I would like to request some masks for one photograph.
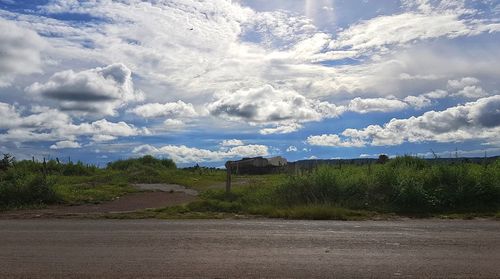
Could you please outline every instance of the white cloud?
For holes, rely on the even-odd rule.
[[[53,75],[47,82],[42,84],[37,82],[26,88],[27,92],[39,97],[47,97],[58,101],[60,107],[64,110],[101,113],[108,115],[116,115],[115,110],[129,102],[142,100],[143,96],[142,92],[134,90],[131,75],[131,71],[123,64],[117,63],[102,68],[100,67],[75,73],[71,70],[59,72]]]
[[[180,101],[161,104],[159,103],[151,103],[142,105],[130,110],[135,114],[142,117],[147,118],[167,117],[172,118],[190,118],[198,116],[198,114],[191,103],[186,103],[180,100]]]
[[[72,132],[77,135],[90,135],[95,134],[113,136],[120,136],[124,137],[137,135],[141,133],[148,133],[145,131],[141,131],[133,126],[122,121],[116,123],[107,121],[106,119],[102,119],[89,123],[84,123],[76,125],[71,125],[67,127],[68,131]]]
[[[423,94],[424,97],[432,99],[439,99],[444,98],[450,94],[448,92],[444,90],[439,89],[437,90],[436,90]]]
[[[300,129],[303,127],[301,124],[293,122],[279,124],[275,127],[269,128],[264,128],[259,130],[259,133],[263,135],[276,134],[286,134],[298,131]]]
[[[80,148],[81,146],[78,142],[70,141],[60,141],[50,146],[50,149],[61,149],[76,148]]]
[[[221,142],[221,146],[227,147],[230,146],[240,146],[244,145],[244,142],[240,140],[236,139],[230,139],[228,140],[224,140]]]
[[[463,36],[477,35],[483,32],[494,32],[498,31],[498,25],[483,21],[470,19],[468,16],[478,12],[470,9],[466,9],[461,5],[450,5],[446,3],[451,1],[439,2],[435,5],[427,1],[420,1],[417,11],[410,11],[399,14],[391,15],[385,15],[362,21],[349,27],[339,33],[336,39],[331,42],[329,48],[334,49],[355,50],[359,53],[355,56],[363,55],[375,51],[381,53],[390,51],[390,46],[402,46],[413,43],[417,41],[443,37],[450,39]]]
[[[363,129],[346,129],[341,134],[343,138],[334,134],[330,135],[312,136],[308,137],[308,143],[315,145],[334,146],[348,146],[353,143],[360,143],[364,142],[374,145],[398,145],[404,142],[421,142],[426,141],[449,142],[459,142],[469,140],[480,140],[487,143],[497,138],[500,131],[500,95],[480,99],[476,101],[452,107],[442,111],[429,111],[418,117],[411,117],[407,119],[393,119],[382,126],[378,125],[370,125]]]
[[[348,109],[362,113],[395,111],[413,107],[419,109],[438,103],[437,99],[448,97],[480,98],[497,92],[500,53],[496,42],[498,27],[491,15],[453,4],[460,1],[418,1],[417,5],[405,4],[406,11],[400,14],[379,16],[366,19],[329,33],[334,28],[316,28],[313,17],[301,16],[288,11],[262,12],[243,7],[243,2],[219,0],[209,1],[176,0],[168,1],[72,1],[54,0],[30,13],[19,13],[0,9],[0,15],[6,23],[6,30],[23,29],[14,33],[15,40],[26,38],[20,49],[28,48],[25,60],[9,75],[0,71],[0,83],[12,83],[14,76],[24,75],[14,80],[19,88],[32,84],[26,91],[48,97],[39,101],[44,105],[56,103],[61,110],[82,111],[98,119],[94,114],[116,115],[118,110],[141,98],[138,87],[147,92],[145,104],[131,109],[137,116],[150,118],[162,117],[166,119],[161,128],[152,126],[153,132],[194,128],[198,125],[213,125],[214,132],[248,123],[256,127],[261,134],[291,133],[300,129],[308,122],[336,117]],[[120,137],[146,134],[147,130],[125,123],[112,131],[104,132],[94,122],[80,123],[81,118],[72,119],[62,111],[41,108],[38,112],[0,103],[0,125],[9,131],[0,135],[2,141],[16,140],[79,141],[83,138],[98,142],[112,140]],[[74,13],[99,18],[79,25],[67,20],[57,20],[56,13]],[[335,145],[358,145],[366,140],[348,142],[348,134],[356,135],[355,130],[348,130],[339,139],[325,137],[323,141]],[[199,117],[204,108],[218,119],[209,117],[190,122],[191,118]],[[321,9],[326,4],[314,2],[320,17],[332,8]],[[46,72],[43,79],[35,80],[39,75],[29,75],[42,69]],[[48,46],[41,48],[38,39],[47,42]],[[131,78],[130,71],[134,71],[134,85]],[[131,82],[120,82],[120,76]],[[348,104],[344,108],[333,104]],[[16,96],[15,102],[21,100],[22,96]],[[79,90],[84,94],[70,94]],[[222,120],[237,121],[229,124]],[[111,65],[103,68],[95,68],[102,65]],[[461,86],[453,87],[454,81]],[[389,132],[386,141],[391,140]]]
[[[488,96],[488,93],[482,88],[478,86],[466,86],[461,90],[454,94],[451,95],[454,96],[462,96],[468,98],[475,99],[483,97]]]
[[[472,77],[463,77],[462,79],[454,80],[448,80],[448,90],[455,91],[455,93],[452,93],[451,96],[462,96],[468,98],[475,99],[483,97],[488,96],[488,94],[484,89],[479,86],[480,80],[476,78]]]
[[[329,118],[336,117],[344,111],[344,107],[338,107],[330,103],[309,99],[294,91],[277,89],[269,85],[256,88],[239,90],[235,92],[224,92],[216,95],[217,100],[207,105],[208,109],[212,115],[222,117],[231,120],[243,121],[255,125],[276,125],[276,128],[262,129],[261,133],[265,134],[272,133],[284,133],[295,131],[302,126],[298,123],[313,121],[319,121],[325,118]]]
[[[409,106],[406,103],[396,99],[376,98],[372,98],[362,99],[358,97],[350,101],[348,109],[352,111],[360,113],[379,112],[387,112],[403,110]]]
[[[166,119],[163,123],[165,128],[171,130],[178,130],[183,128],[187,125],[181,120],[175,119]]]
[[[268,47],[281,48],[287,48],[294,45],[297,42],[305,39],[309,37],[317,31],[311,20],[304,16],[296,16],[284,11],[273,11],[271,12],[264,12],[256,13],[252,20],[245,25],[246,31],[251,32],[251,31],[256,32],[261,36],[260,43]]]
[[[297,152],[298,150],[296,146],[290,145],[286,150],[286,152]]]
[[[404,98],[404,101],[409,104],[409,105],[418,109],[421,109],[429,106],[433,103],[432,102],[430,99],[423,95],[418,95],[420,96],[408,96]]]
[[[359,139],[347,141],[341,139],[338,135],[332,134],[325,134],[321,135],[309,136],[306,140],[307,143],[311,145],[321,146],[344,147],[363,147],[366,143],[361,140],[357,140]]]
[[[111,141],[117,139],[117,136],[107,135],[100,134],[96,134],[91,137],[91,140],[95,142],[102,142]]]
[[[0,30],[4,31],[0,33],[0,88],[3,87],[9,86],[17,75],[27,75],[41,72],[42,62],[40,51],[47,46],[45,42],[35,31],[20,27],[9,21],[0,18]]]
[[[142,145],[133,149],[133,153],[141,154],[165,155],[178,163],[207,162],[220,161],[231,158],[244,157],[266,156],[269,155],[268,147],[263,145],[244,145],[232,147],[228,149],[222,149],[215,151],[190,147],[183,145],[166,145],[158,148],[150,145]]]
[[[463,89],[464,87],[476,85],[480,82],[477,78],[471,77],[463,77],[462,79],[456,80],[449,80],[448,83],[448,89],[457,90]]]
[[[76,138],[81,136],[90,137],[94,141],[102,141],[111,140],[120,137],[127,137],[141,134],[146,136],[150,132],[146,129],[139,129],[125,122],[121,121],[115,123],[103,119],[88,123],[86,122],[74,124],[72,120],[66,113],[46,107],[35,106],[30,109],[29,114],[25,115],[21,114],[22,110],[14,106],[0,102],[0,129],[8,129],[5,133],[0,134],[0,141],[26,142],[55,141],[75,141]]]

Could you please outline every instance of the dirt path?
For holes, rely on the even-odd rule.
[[[136,184],[132,185],[139,189],[145,191],[154,191],[169,192],[184,193],[191,196],[197,196],[198,194],[197,190],[187,188],[183,186],[175,184]]]
[[[87,204],[71,206],[65,205],[56,205],[41,209],[17,210],[0,212],[0,219],[16,219],[50,217],[67,217],[84,215],[89,214],[99,214],[123,212],[131,212],[133,211],[179,205],[191,202],[197,199],[198,192],[194,190],[186,188],[182,186],[173,184],[139,184],[133,185],[143,192],[131,193],[114,200],[95,204]]]

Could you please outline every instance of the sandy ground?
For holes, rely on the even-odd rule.
[[[33,218],[60,217],[67,217],[91,214],[98,214],[124,212],[128,212],[152,208],[158,208],[183,204],[196,200],[197,191],[173,184],[137,184],[136,187],[145,192],[131,193],[114,200],[97,204],[88,204],[72,206],[60,205],[49,206],[43,209],[17,210],[12,211],[0,212],[0,219]]]
[[[0,220],[0,277],[13,278],[500,278],[500,222],[488,220],[424,220],[348,222],[334,221],[233,220],[162,221],[158,220]]]
[[[198,192],[196,190],[187,188],[183,186],[175,184],[134,184],[134,186],[141,190],[146,191],[152,191],[171,192],[184,193],[191,196],[198,196]]]

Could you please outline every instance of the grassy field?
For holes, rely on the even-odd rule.
[[[173,161],[146,156],[141,158],[112,162],[104,170],[81,163],[60,164],[55,161],[45,163],[26,161],[2,163],[0,170],[0,208],[35,207],[56,203],[69,204],[96,203],[113,199],[138,190],[130,185],[136,183],[175,183],[196,189],[201,192],[199,200],[186,205],[139,212],[115,218],[222,218],[230,216],[251,215],[277,218],[354,220],[391,217],[397,215],[425,217],[430,216],[442,216],[448,218],[486,216],[500,218],[500,161],[487,164],[467,163],[436,163],[408,156],[392,159],[387,164],[323,166],[301,175],[288,175],[284,174],[235,176],[232,191],[229,195],[224,192],[225,171],[205,168],[177,169]]]
[[[272,217],[303,219],[348,219],[369,218],[377,214],[389,215],[394,214],[410,216],[497,216],[500,208],[500,160],[489,164],[461,163],[448,164],[442,163],[435,163],[409,156],[393,159],[385,164],[362,165],[322,166],[311,172],[298,176],[275,176],[262,183],[237,188],[228,196],[221,190],[209,190],[202,194],[203,199],[197,206],[198,210],[229,212],[242,212]]]

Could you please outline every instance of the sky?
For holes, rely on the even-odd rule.
[[[432,157],[434,153],[441,157],[500,155],[500,0],[433,1],[421,0],[361,0],[232,0],[154,0],[148,1],[126,0],[60,0],[28,1],[0,0],[0,152],[14,154],[17,159],[44,158],[89,162],[103,166],[110,161],[148,154],[163,158],[171,158],[180,166],[222,166],[226,160],[257,156],[282,156],[291,161],[313,158],[325,159],[409,155]]]

